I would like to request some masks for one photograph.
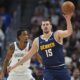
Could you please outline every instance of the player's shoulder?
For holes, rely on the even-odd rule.
[[[56,33],[61,33],[62,31],[63,30],[58,30],[54,32],[54,33],[58,34]]]
[[[15,48],[14,42],[10,43],[9,42],[7,49],[14,50]]]
[[[34,40],[36,43],[39,39],[39,37],[36,37]]]
[[[39,42],[39,37],[37,37],[33,40],[33,44],[37,46],[38,46]]]
[[[62,30],[58,30],[54,32],[54,36],[58,36],[62,34],[60,33],[64,32]]]

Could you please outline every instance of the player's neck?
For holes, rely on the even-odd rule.
[[[48,33],[43,33],[43,38],[49,38],[52,33],[51,31]]]
[[[25,43],[20,41],[18,43],[18,47],[23,48],[25,47]]]

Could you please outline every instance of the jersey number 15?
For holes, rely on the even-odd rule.
[[[45,50],[47,58],[48,57],[54,56],[53,55],[52,49],[48,49],[46,50]]]

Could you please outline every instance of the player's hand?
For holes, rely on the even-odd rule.
[[[2,72],[0,72],[0,80],[3,80],[4,76],[4,73]]]
[[[69,14],[63,15],[64,17],[67,21],[70,20],[71,20],[71,18],[73,15],[73,13]]]
[[[7,67],[7,72],[9,73],[12,69],[12,67],[10,66]]]

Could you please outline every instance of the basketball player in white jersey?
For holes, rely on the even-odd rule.
[[[19,30],[17,33],[17,41],[11,44],[8,49],[7,52],[7,54],[3,64],[3,71],[1,76],[0,77],[5,75],[8,64],[11,66],[18,62],[24,55],[25,57],[26,52],[29,50],[30,46],[30,44],[28,40],[28,32],[25,30]],[[9,71],[9,75],[7,79],[8,80],[36,80],[32,77],[31,73],[32,74],[31,70],[29,69],[30,65],[30,58],[28,61],[22,64],[10,72]]]

